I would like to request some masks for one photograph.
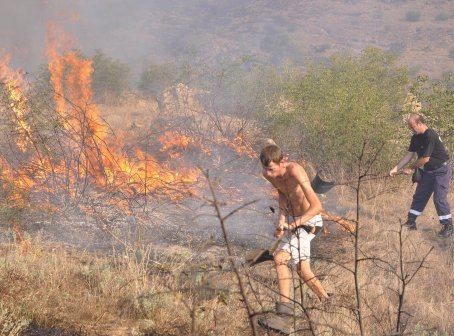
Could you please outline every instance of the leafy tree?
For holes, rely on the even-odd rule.
[[[373,155],[384,145],[381,157],[375,160],[376,168],[389,167],[390,153],[395,152],[395,142],[401,133],[398,128],[401,127],[399,112],[405,97],[405,90],[408,79],[407,70],[398,66],[396,56],[374,48],[365,49],[358,57],[346,54],[335,55],[327,62],[309,64],[304,73],[296,68],[288,72],[287,88],[279,103],[275,105],[267,111],[266,118],[274,136],[290,150],[299,153],[325,169],[334,168],[349,172],[356,171],[357,156],[362,152],[364,145],[367,150],[364,155]]]
[[[92,84],[95,100],[99,102],[103,102],[115,100],[131,89],[130,80],[130,70],[129,66],[104,54],[101,50],[96,50],[92,58],[93,71]]]
[[[206,60],[201,58],[196,49],[188,48],[175,60],[163,63],[158,63],[150,62],[142,72],[138,84],[138,88],[142,94],[156,97],[160,95],[165,89],[180,83],[194,87],[200,87],[199,85],[207,73],[208,66]]]
[[[451,49],[448,54],[449,58],[454,59],[454,49]]]
[[[141,74],[138,85],[139,90],[145,95],[150,95],[156,97],[166,88],[177,83],[178,73],[175,65],[170,63],[164,64],[158,64],[152,63],[146,67]]]
[[[412,22],[416,22],[420,20],[421,13],[419,11],[415,10],[411,10],[407,12],[405,16],[406,21]]]
[[[215,121],[216,126],[222,134],[232,132],[238,135],[246,131],[247,126],[251,126],[256,117],[259,112],[264,110],[269,103],[275,99],[276,94],[280,92],[279,83],[279,79],[273,67],[268,64],[262,64],[253,58],[248,56],[243,56],[234,61],[222,62],[210,67],[205,70],[205,74],[201,79],[198,84],[207,94],[203,95],[204,106],[207,108],[207,111]],[[223,116],[229,116],[231,121],[236,120],[236,127],[231,127],[234,123],[229,123],[222,119]]]
[[[441,80],[433,81],[429,81],[429,76],[418,76],[410,91],[421,101],[423,106],[422,111],[427,118],[427,123],[438,132],[447,147],[452,150],[450,147],[454,141],[454,74],[446,74]]]

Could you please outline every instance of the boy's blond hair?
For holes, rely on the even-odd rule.
[[[262,164],[264,167],[268,167],[271,162],[278,164],[283,160],[283,154],[280,148],[275,144],[270,144],[272,145],[268,145],[263,148],[260,154],[260,160]]]

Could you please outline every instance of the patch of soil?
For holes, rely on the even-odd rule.
[[[57,328],[51,327],[53,328],[45,328],[32,324],[24,331],[22,335],[25,336],[85,336],[86,334],[82,332],[72,331],[62,330]]]

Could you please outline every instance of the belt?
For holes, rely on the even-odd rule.
[[[432,169],[425,170],[428,171],[432,171],[442,168],[442,167],[447,165],[449,161],[446,161],[444,162]]]
[[[296,233],[297,230],[301,228],[305,230],[307,233],[311,233],[313,226],[306,225],[302,225],[296,228],[296,229],[291,232]],[[315,232],[314,230],[313,234],[316,235],[320,232],[323,227],[321,226],[315,226]]]

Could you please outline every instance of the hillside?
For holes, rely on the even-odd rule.
[[[437,78],[454,67],[454,58],[448,57],[454,41],[453,15],[454,1],[362,0],[335,1],[331,0],[307,1],[286,0],[277,2],[269,0],[253,1],[215,1],[209,0],[132,2],[127,5],[118,0],[103,0],[95,2],[84,0],[79,3],[80,21],[75,25],[83,48],[99,48],[110,54],[138,65],[147,60],[178,58],[189,50],[194,50],[205,61],[237,55],[251,54],[279,64],[289,59],[301,64],[308,59],[323,59],[335,53],[344,51],[357,53],[367,46],[374,46],[401,54],[402,63],[414,71],[428,74]]]

